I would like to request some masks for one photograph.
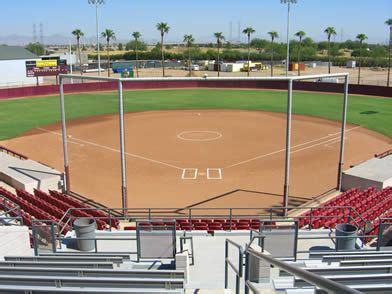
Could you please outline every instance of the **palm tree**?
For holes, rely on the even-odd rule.
[[[279,37],[278,33],[275,31],[271,31],[267,33],[270,35],[271,39],[271,76],[273,76],[273,65],[274,53],[273,44],[275,39]]]
[[[299,32],[295,33],[295,36],[299,37],[299,43],[297,59],[298,67],[298,76],[300,76],[300,58],[302,43],[302,41],[303,37],[307,34],[303,31],[297,31]]]
[[[161,22],[156,25],[157,30],[160,31],[161,39],[161,58],[162,72],[163,78],[165,75],[164,58],[163,43],[165,32],[166,34],[169,32],[170,28],[167,23]]]
[[[367,39],[368,38],[365,34],[361,33],[362,34],[359,34],[355,37],[359,40],[360,46],[359,50],[358,67],[358,84],[360,84],[361,67],[361,61],[362,49],[363,41]]]
[[[132,35],[135,40],[135,47],[136,63],[136,76],[139,77],[138,66],[139,68],[138,63],[138,46],[139,38],[141,37],[141,33],[136,31],[137,32],[133,32]]]
[[[110,57],[109,53],[110,47],[110,42],[111,40],[115,40],[116,38],[114,31],[113,31],[109,29],[105,29],[105,31],[101,33],[101,36],[104,38],[106,38],[107,46],[107,61],[108,65],[107,67],[108,73],[108,77],[110,77]]]
[[[387,87],[389,87],[390,81],[390,76],[391,62],[392,44],[392,17],[385,22],[385,24],[389,26],[390,31],[389,46],[389,50],[388,67],[387,85]]]
[[[328,27],[323,31],[327,34],[328,40],[328,72],[330,75],[331,71],[331,62],[330,45],[331,37],[334,35],[336,35],[336,31],[334,27]]]
[[[220,50],[221,42],[225,39],[222,32],[217,32],[213,34],[217,41],[217,50],[218,48],[217,60],[218,78],[220,75]]]
[[[186,45],[188,49],[188,59],[189,73],[189,77],[191,77],[192,66],[191,63],[191,50],[190,50],[192,45],[195,40],[192,35],[192,34],[187,35],[187,33],[184,37],[183,42],[187,44]]]
[[[250,70],[250,40],[251,34],[255,33],[255,31],[252,27],[248,27],[243,30],[243,33],[247,35],[248,41],[248,64],[247,75],[249,78]]]
[[[72,31],[72,34],[76,37],[77,43],[78,56],[79,60],[79,64],[81,75],[83,74],[82,65],[81,55],[80,44],[80,38],[85,35],[84,34],[80,29],[76,29]]]

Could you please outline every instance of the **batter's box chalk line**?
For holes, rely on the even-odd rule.
[[[222,172],[221,168],[207,168],[207,179],[212,180],[221,180],[222,178]]]
[[[182,171],[181,179],[186,180],[193,180],[197,179],[198,173],[198,169],[196,168],[184,168]]]

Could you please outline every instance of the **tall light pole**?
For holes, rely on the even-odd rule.
[[[95,5],[96,11],[96,29],[97,47],[98,65],[98,76],[100,76],[101,69],[100,54],[100,48],[99,35],[99,31],[98,12],[98,7],[100,4],[104,4],[106,2],[103,0],[88,0],[88,3],[91,4]]]
[[[297,3],[297,0],[281,0],[281,3],[287,4],[287,41],[287,46],[286,65],[286,76],[288,76],[290,56],[289,57],[290,51],[289,53],[290,47],[289,41],[290,29],[290,4],[293,3]]]

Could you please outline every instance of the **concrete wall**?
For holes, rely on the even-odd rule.
[[[21,256],[29,255],[33,255],[33,249],[30,248],[30,244],[29,231],[27,226],[0,226],[0,256],[11,255],[23,255]]]
[[[22,59],[20,60],[0,60],[0,87],[6,87],[4,86],[10,87],[15,86],[32,85],[36,85],[36,77],[26,77],[26,71],[25,62],[28,60]],[[42,83],[44,78],[40,77],[38,82]]]
[[[252,80],[220,81],[221,82],[205,80],[207,81],[143,81],[123,82],[124,89],[148,89],[193,88],[243,88],[266,89],[287,90],[288,83],[284,81],[256,81]],[[6,99],[10,98],[34,96],[51,95],[58,95],[59,91],[57,85],[47,85],[43,86],[37,86],[13,88],[0,89],[0,99]],[[63,86],[66,93],[72,93],[117,90],[117,82],[91,82],[80,84],[67,84]],[[343,93],[343,84],[310,82],[295,82],[293,86],[294,90],[320,92]],[[386,97],[392,97],[392,87],[388,87],[365,85],[350,85],[349,90],[350,94],[358,94],[379,96]]]

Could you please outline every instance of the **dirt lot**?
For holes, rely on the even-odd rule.
[[[361,68],[361,84],[377,85],[382,86],[386,86],[387,77],[387,73],[386,69],[382,70],[377,70],[370,68]],[[332,67],[331,72],[333,73],[348,72],[350,75],[350,83],[357,84],[358,73],[358,69],[353,69],[342,67]],[[150,68],[148,69],[139,69],[139,73],[140,77],[162,77],[162,68]],[[183,69],[171,69],[169,68],[165,70],[166,76],[179,77],[184,77],[188,75],[188,71]],[[315,68],[307,68],[301,75],[320,74],[324,74],[328,73],[327,67],[317,67]],[[212,77],[217,76],[217,72],[207,71],[197,71],[192,74],[196,77],[201,77],[205,74]],[[245,77],[248,73],[244,72],[234,72],[236,73],[221,72],[220,76],[224,77],[237,76],[241,76]],[[250,73],[250,77],[266,76],[270,76],[270,69]],[[285,69],[282,67],[274,67],[274,76],[285,76]],[[55,84],[55,77],[47,77],[45,80],[45,84]],[[111,77],[119,77],[119,75],[111,73]],[[297,75],[297,72],[290,72],[289,75]],[[90,73],[87,75],[97,75],[97,73]],[[107,76],[106,70],[102,75]]]
[[[178,110],[174,111],[154,111],[126,114],[126,145],[128,196],[128,207],[269,207],[273,205],[281,205],[283,186],[285,132],[285,115],[256,111],[224,110]],[[119,142],[118,133],[118,116],[102,116],[68,122],[68,140],[72,189],[112,207],[121,207]],[[336,122],[294,115],[293,123],[290,204],[297,205],[336,186],[340,124]],[[43,162],[59,170],[63,170],[61,135],[60,125],[56,124],[36,129],[22,136],[0,143],[38,161]],[[345,168],[392,147],[390,139],[354,125],[348,125],[346,136],[347,140]]]

